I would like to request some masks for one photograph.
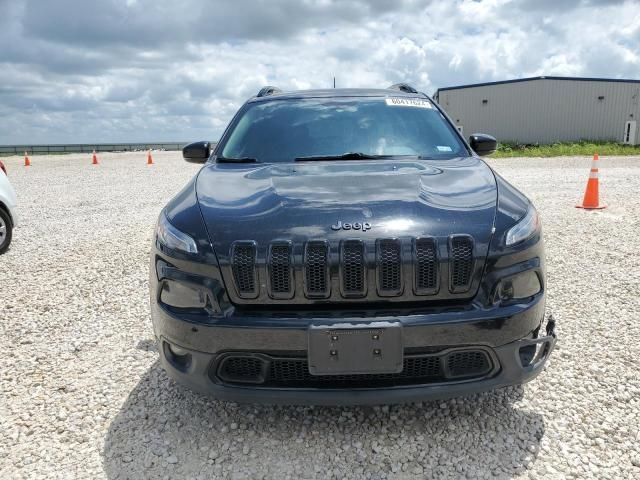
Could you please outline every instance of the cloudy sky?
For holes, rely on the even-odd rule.
[[[640,10],[637,3],[608,0],[480,0],[368,0],[0,0],[0,144],[27,143],[64,143],[217,139],[236,109],[263,85],[276,85],[286,90],[329,87],[335,74],[338,87],[378,87],[405,80],[431,95],[438,87],[539,75],[589,76],[640,79]]]

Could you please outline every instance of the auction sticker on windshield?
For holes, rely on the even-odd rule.
[[[395,97],[393,98],[386,98],[385,100],[387,105],[392,106],[412,107],[432,109],[431,103],[427,99],[413,98],[399,98]]]

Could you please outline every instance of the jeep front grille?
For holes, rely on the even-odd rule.
[[[473,269],[473,239],[468,236],[454,236],[450,238],[450,288],[453,293],[461,293],[469,290]]]
[[[292,297],[294,292],[292,278],[291,244],[285,243],[277,244],[270,244],[269,260],[268,263],[269,269],[270,293],[273,298],[278,298],[287,299]]]
[[[287,300],[304,303],[308,300],[326,300],[335,302],[345,300],[390,301],[431,301],[467,298],[473,295],[478,286],[477,278],[484,265],[481,259],[485,254],[469,235],[457,234],[445,239],[430,237],[408,238],[382,238],[375,240],[346,239],[339,242],[316,240],[298,243],[286,240],[275,240],[265,245],[248,240],[234,242],[230,251],[227,272],[239,299],[258,299],[259,303],[276,303]]]
[[[232,268],[235,285],[239,296],[243,298],[255,298],[258,294],[255,265],[256,261],[256,244],[253,242],[238,242],[233,245],[232,250]]]
[[[415,240],[414,245],[415,293],[419,295],[437,294],[438,286],[438,260],[435,240],[432,238],[421,238]]]
[[[364,242],[357,240],[347,240],[342,242],[341,249],[341,279],[343,295],[347,297],[361,297],[366,295],[366,270]]]
[[[325,298],[330,294],[329,283],[329,268],[328,257],[329,251],[327,242],[322,241],[312,241],[306,243],[305,248],[304,264],[305,282],[305,293],[308,298]]]
[[[396,296],[402,293],[402,267],[401,244],[399,240],[393,239],[384,239],[377,242],[377,258],[378,280],[378,294],[381,296]]]

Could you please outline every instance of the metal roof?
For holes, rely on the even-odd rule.
[[[570,77],[548,76],[538,76],[536,77],[531,77],[499,81],[470,84],[455,86],[439,88],[436,93],[443,91],[478,87],[496,85],[523,82],[541,80],[564,80],[575,81],[610,82],[633,83],[640,83],[640,80],[630,79],[593,78],[589,77]]]

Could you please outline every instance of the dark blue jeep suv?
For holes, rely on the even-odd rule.
[[[150,269],[151,312],[162,364],[170,376],[192,388],[227,400],[295,404],[358,404],[391,403],[448,397],[526,382],[539,374],[555,345],[554,320],[545,316],[545,274],[541,224],[532,203],[479,158],[496,150],[495,138],[475,133],[467,143],[444,112],[430,98],[404,83],[385,89],[341,89],[287,92],[267,86],[242,106],[212,151],[209,142],[196,142],[183,148],[186,161],[205,163],[202,169],[161,212],[154,238]]]

